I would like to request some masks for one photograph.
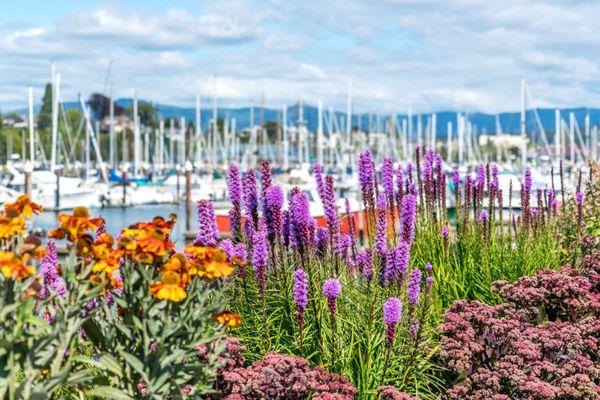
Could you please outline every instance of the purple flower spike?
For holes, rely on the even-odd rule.
[[[449,233],[449,228],[447,226],[443,226],[441,230],[442,236],[444,240],[447,240]]]
[[[246,210],[246,217],[252,221],[254,229],[258,227],[258,203],[257,182],[255,174],[253,169],[251,168],[243,178],[242,181],[243,185],[244,202]]]
[[[311,239],[311,226],[313,223],[310,215],[309,202],[307,195],[304,193],[300,192],[298,188],[294,188],[290,194],[289,221],[289,240],[291,245],[297,248],[302,253],[310,247]]]
[[[323,294],[327,299],[330,312],[332,318],[334,317],[336,308],[336,301],[341,292],[341,284],[336,278],[332,278],[325,281],[323,285]]]
[[[399,322],[401,318],[402,309],[402,305],[401,300],[395,297],[392,297],[387,299],[383,306],[383,317],[386,325],[390,325],[395,324]]]
[[[371,280],[373,273],[373,251],[370,247],[366,249],[361,251],[357,254],[356,259],[356,263],[359,270],[368,282]]]
[[[241,204],[242,198],[242,183],[240,175],[239,169],[235,164],[230,164],[228,171],[228,190],[230,199],[233,204]]]
[[[200,200],[197,205],[198,215],[198,232],[194,242],[195,245],[206,246],[217,246],[218,233],[213,205],[209,200]]]
[[[402,240],[410,246],[414,239],[416,203],[417,203],[416,196],[412,194],[409,194],[403,197],[401,220],[401,234]]]
[[[374,194],[375,172],[373,162],[370,151],[366,150],[359,154],[358,166],[359,178],[363,200],[365,207],[370,206],[374,206],[373,201]]]
[[[481,221],[485,224],[487,222],[488,218],[488,214],[486,210],[482,210],[480,216]]]
[[[319,164],[315,164],[313,169],[314,173],[317,191],[321,199],[323,198],[323,189],[324,185],[323,176],[323,169],[321,165]]]
[[[375,249],[380,257],[385,257],[387,250],[387,217],[386,198],[383,194],[379,196],[377,203],[377,211],[378,211],[376,228]]]
[[[297,312],[298,326],[300,331],[302,331],[304,319],[304,313],[306,308],[308,304],[308,293],[307,276],[306,272],[302,269],[297,269],[294,274],[293,300],[296,304]]]
[[[382,185],[384,189],[385,194],[389,201],[393,201],[394,189],[394,167],[393,160],[388,157],[384,158],[381,171],[382,171]]]
[[[407,283],[407,297],[409,304],[413,306],[418,306],[421,288],[422,272],[418,268],[414,268],[411,273],[409,279]]]
[[[281,212],[284,202],[284,193],[280,186],[269,186],[265,192],[264,204],[265,208],[264,213],[264,218],[269,240],[273,241],[276,237],[280,237],[282,234],[282,219]]]
[[[46,298],[49,294],[52,291],[62,298],[66,298],[66,290],[63,279],[58,273],[58,257],[55,244],[52,240],[47,243],[47,254],[40,260],[40,272],[42,279],[42,287],[40,291],[40,298]]]
[[[396,328],[397,324],[401,319],[402,309],[402,304],[399,298],[392,297],[387,299],[383,306],[383,315],[384,321],[387,327],[386,332],[386,345],[391,346],[393,342],[396,332]]]
[[[334,243],[339,239],[340,229],[337,206],[335,197],[334,180],[333,175],[327,175],[325,178],[325,182],[322,199],[325,217],[330,232],[330,236]]]
[[[266,160],[260,160],[258,163],[258,170],[261,176],[261,194],[264,202],[267,189],[272,185],[272,181],[270,161]]]
[[[268,259],[268,253],[267,240],[264,229],[260,229],[254,233],[252,249],[252,260],[253,266],[261,294],[264,298],[266,281],[265,271]]]

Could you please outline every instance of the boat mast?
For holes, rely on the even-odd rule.
[[[526,86],[525,79],[521,79],[521,106],[520,127],[521,143],[522,163],[524,167],[527,162],[527,149],[526,126],[526,92],[525,94]]]
[[[34,124],[33,100],[33,88],[29,86],[29,97],[28,101],[29,121],[29,143],[30,161],[33,169],[35,163],[35,155]],[[24,147],[24,142],[23,145]]]
[[[557,107],[557,109],[555,109],[555,134],[554,138],[555,150],[555,156],[556,160],[554,161],[558,164],[559,163],[562,156],[561,141],[561,124],[560,111]]]
[[[51,171],[54,172],[56,168],[57,156],[58,125],[58,112],[60,92],[60,74],[55,73],[55,66],[53,62],[52,67],[52,135],[51,158]]]
[[[109,162],[112,168],[115,168],[116,161],[115,152],[115,142],[114,119],[114,102],[112,98],[112,89],[111,92],[111,96],[109,102]]]
[[[195,123],[196,151],[197,151],[196,156],[196,160],[199,167],[201,167],[202,159],[201,136],[201,111],[200,96],[198,93],[196,96],[196,113],[195,117],[196,117]]]
[[[451,121],[448,121],[447,124],[447,151],[446,149],[447,154],[446,159],[449,164],[452,160],[451,155],[452,135],[453,126]]]
[[[140,124],[138,113],[138,105],[137,94],[134,93],[133,113],[134,127],[134,176],[138,177],[140,173],[141,150],[140,135],[140,131],[139,122]]]
[[[323,165],[323,105],[321,100],[318,100],[318,117],[317,140],[317,160],[319,164]]]

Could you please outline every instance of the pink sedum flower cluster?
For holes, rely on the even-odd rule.
[[[457,378],[454,387],[447,393],[450,399],[474,400],[549,399],[557,400],[570,399],[600,399],[600,296],[597,279],[600,265],[588,260],[581,269],[565,268],[558,271],[542,270],[536,276],[522,277],[513,284],[497,281],[493,287],[505,301],[500,305],[492,306],[477,302],[458,301],[445,312],[445,320],[440,327],[443,336],[441,354]]]
[[[346,377],[328,372],[319,367],[311,368],[307,360],[291,356],[274,353],[268,353],[264,358],[244,368],[240,367],[222,371],[222,382],[218,386],[223,388],[222,395],[226,400],[275,399],[299,400],[309,398],[325,400],[329,399],[352,400],[357,389],[350,383]]]

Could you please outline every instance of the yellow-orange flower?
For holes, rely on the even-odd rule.
[[[25,233],[25,221],[22,217],[18,216],[12,217],[7,214],[9,213],[0,213],[0,240],[5,240],[10,239],[18,235],[21,235]]]
[[[191,265],[189,268],[190,274],[197,274],[200,278],[210,280],[231,275],[235,269],[227,260],[225,252],[219,248],[208,246],[201,246],[189,245],[184,248],[185,253],[189,256]]]
[[[184,289],[181,277],[177,272],[171,271],[164,271],[160,281],[150,285],[150,291],[155,297],[161,300],[166,300],[174,302],[178,302],[183,300],[188,296]]]
[[[174,248],[174,244],[168,239],[168,235],[164,233],[161,229],[157,228],[149,232],[145,231],[138,239],[138,243],[141,251],[145,253],[149,254],[157,258],[161,258],[165,256],[167,252]]]
[[[241,324],[241,319],[239,314],[228,312],[230,311],[223,311],[223,312],[213,315],[213,318],[219,323],[226,326],[228,328],[235,328]]]
[[[36,272],[32,265],[26,265],[29,258],[29,254],[26,254],[22,257],[20,257],[11,252],[0,251],[0,269],[3,275],[8,279],[13,278],[17,281],[32,275]]]
[[[28,218],[32,216],[33,214],[37,214],[42,211],[43,207],[42,206],[31,201],[28,195],[21,195],[12,203],[8,203],[4,205],[5,212],[10,209],[15,210],[18,214],[22,214],[24,217]]]
[[[48,235],[50,238],[61,239],[67,238],[69,240],[73,242],[85,235],[91,230],[96,231],[104,222],[102,218],[90,218],[90,213],[88,209],[84,207],[76,207],[73,211],[72,215],[65,214],[61,214],[57,217],[60,224],[59,228],[51,230]]]

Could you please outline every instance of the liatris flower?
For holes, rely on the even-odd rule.
[[[387,216],[386,199],[384,194],[379,196],[377,203],[377,210],[378,212],[376,230],[376,235],[374,248],[380,257],[384,258],[387,252]]]
[[[300,192],[298,188],[294,188],[290,195],[289,219],[290,231],[290,244],[295,247],[303,254],[305,250],[307,250],[311,242],[311,229],[312,219],[310,215],[309,202],[307,195],[304,193]]]
[[[415,195],[411,194],[407,194],[403,199],[401,219],[401,231],[400,233],[402,240],[410,246],[412,244],[414,237],[414,229],[416,206],[416,199]]]
[[[368,282],[371,280],[373,273],[373,251],[370,247],[360,251],[356,256],[356,264],[360,272],[365,278]]]
[[[252,250],[252,262],[256,277],[259,284],[259,288],[261,295],[264,299],[266,280],[265,271],[268,259],[268,253],[267,240],[264,229],[260,229],[254,232]]]
[[[319,164],[315,164],[313,168],[314,172],[315,179],[317,191],[318,194],[321,199],[323,198],[323,190],[324,184],[323,177],[322,172],[323,174],[323,169],[321,165]]]
[[[238,259],[241,264],[246,264],[247,260],[247,252],[246,247],[243,243],[239,243],[235,245],[234,246],[231,253],[231,257]]]
[[[318,228],[316,236],[316,246],[318,254],[322,257],[323,256],[327,253],[327,249],[330,242],[330,238],[329,229],[328,229],[324,227],[320,227],[322,228]]]
[[[456,191],[458,192],[460,183],[460,177],[459,173],[457,169],[454,169],[452,179],[453,184]]]
[[[341,292],[341,284],[336,278],[332,278],[325,281],[323,285],[323,295],[328,299],[328,305],[332,319],[334,318],[335,314],[336,307],[336,303],[337,299]]]
[[[231,229],[235,241],[238,242],[242,240],[242,229],[241,225],[242,217],[242,183],[238,167],[232,163],[228,170],[228,187],[229,197],[232,203],[232,207],[229,211]]]
[[[529,168],[525,172],[523,182],[521,189],[521,205],[522,215],[523,221],[526,227],[529,225],[530,203],[531,191],[532,185],[532,181],[531,172]]]
[[[394,184],[394,167],[393,160],[389,157],[384,158],[381,170],[382,176],[382,185],[386,196],[389,202],[393,205]]]
[[[412,163],[408,163],[407,168],[407,176],[408,182],[413,182],[413,173],[414,167]]]
[[[198,232],[194,242],[195,245],[206,246],[217,246],[218,233],[213,205],[209,200],[201,200],[197,203],[198,217]]]
[[[388,250],[386,257],[383,277],[383,281],[384,285],[389,285],[397,279],[396,259],[398,258],[397,251],[397,247],[393,247]]]
[[[244,203],[246,211],[246,218],[251,220],[254,228],[258,228],[258,204],[257,183],[255,174],[252,167],[242,179],[242,183],[244,198]]]
[[[425,154],[423,166],[424,190],[428,200],[429,201],[433,200],[431,198],[434,190],[433,177],[434,168],[433,170],[434,155],[435,156],[434,152],[430,148]]]
[[[335,196],[334,179],[332,175],[327,175],[325,178],[325,184],[323,188],[323,193],[322,200],[324,211],[324,216],[328,226],[330,233],[331,240],[335,243],[339,238],[340,229],[338,217],[338,213]]]
[[[270,241],[273,241],[282,235],[282,221],[281,212],[284,202],[284,193],[280,186],[270,186],[265,190],[264,205],[264,219],[268,236]]]
[[[484,225],[487,221],[488,217],[488,214],[486,210],[482,210],[480,214],[480,219]]]
[[[233,244],[231,240],[229,239],[223,239],[225,240],[221,240],[219,244],[219,248],[224,251],[227,259],[230,263],[231,256],[233,251]]]
[[[396,201],[398,209],[398,215],[400,215],[401,207],[404,192],[403,183],[404,185],[404,180],[403,173],[401,165],[399,165],[397,171],[396,178],[397,192],[396,197]]]
[[[58,272],[58,257],[55,244],[52,240],[47,243],[47,252],[40,262],[40,272],[42,279],[42,286],[40,292],[40,298],[46,298],[49,294],[51,290],[59,296],[65,299],[66,295],[66,289],[62,278]]]
[[[575,198],[577,206],[578,211],[577,213],[577,217],[578,225],[581,226],[582,222],[583,210],[584,198],[584,194],[580,191],[579,190],[576,194]]]
[[[306,308],[308,304],[308,293],[307,276],[306,272],[302,269],[297,269],[294,274],[293,299],[296,304],[297,312],[297,319],[299,331],[301,332],[303,328],[304,318],[304,313]]]
[[[419,268],[414,268],[411,272],[410,276],[407,283],[407,297],[409,304],[413,306],[418,306],[421,288],[422,273]]]
[[[432,275],[433,265],[432,267],[431,263],[427,263],[425,267],[426,273],[427,273],[426,282],[426,288],[428,294],[430,290],[433,283],[434,279]]]
[[[387,285],[397,282],[400,286],[407,272],[410,258],[410,249],[408,245],[401,241],[397,246],[390,249],[387,254],[386,263],[383,276],[383,283]]]
[[[402,305],[401,300],[395,297],[392,297],[387,299],[383,306],[383,315],[384,321],[387,327],[386,332],[386,342],[387,346],[391,346],[393,342],[396,332],[396,327],[401,318],[402,310]]]
[[[272,183],[271,170],[270,164],[268,160],[260,160],[258,163],[258,170],[261,176],[261,194],[263,201],[265,201],[266,191],[270,187]]]
[[[369,150],[366,150],[359,154],[358,166],[359,178],[363,200],[365,207],[374,207],[374,192],[375,174],[372,157]]]

